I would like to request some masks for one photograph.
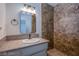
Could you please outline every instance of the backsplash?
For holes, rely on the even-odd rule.
[[[79,4],[75,4],[71,3],[73,4],[59,4],[55,7],[54,14],[54,47],[63,52],[67,54],[68,55],[79,55]]]
[[[39,35],[35,33],[31,33],[31,35],[30,33],[31,37],[29,37],[29,34],[25,34],[17,35],[12,35],[6,36],[6,40],[14,40],[25,39],[34,38],[38,38],[39,36]]]

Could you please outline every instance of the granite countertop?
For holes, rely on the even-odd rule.
[[[27,40],[25,39],[22,40],[14,40],[8,41],[4,41],[0,47],[0,52],[3,52],[15,49],[24,48],[22,47],[27,47],[38,44],[49,42],[49,41],[44,39],[40,39],[40,41],[33,43],[29,43],[29,44],[21,42],[24,40]]]

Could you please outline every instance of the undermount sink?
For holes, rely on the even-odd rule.
[[[40,38],[33,38],[31,39],[23,39],[22,43],[23,42],[24,43],[28,43],[26,44],[38,42],[40,41]]]

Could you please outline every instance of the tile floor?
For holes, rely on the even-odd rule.
[[[48,56],[67,56],[67,55],[61,52],[56,49],[51,49],[47,52],[48,54]]]

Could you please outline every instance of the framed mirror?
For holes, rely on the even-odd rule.
[[[20,13],[20,32],[24,34],[35,33],[36,31],[36,15],[34,14],[22,11]]]

